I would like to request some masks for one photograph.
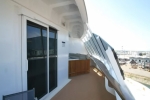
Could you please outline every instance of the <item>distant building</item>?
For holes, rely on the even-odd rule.
[[[150,58],[146,58],[138,57],[130,57],[130,61],[134,60],[135,61],[138,63],[145,62],[150,62]]]
[[[140,56],[145,56],[150,57],[150,51],[134,51],[120,50],[116,50],[117,55],[127,55]]]
[[[130,61],[134,61],[139,65],[143,67],[143,68],[148,67],[150,66],[150,58],[146,58],[138,57],[130,57]]]

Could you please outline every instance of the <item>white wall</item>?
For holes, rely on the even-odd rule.
[[[69,38],[69,53],[76,53],[87,54],[87,52],[81,39],[77,38]]]
[[[25,61],[25,57],[24,59],[21,59],[22,54],[21,51],[21,15],[19,14],[24,14],[27,16],[28,16],[33,19],[35,18],[59,30],[58,33],[58,87],[59,87],[63,84],[60,84],[66,82],[67,79],[68,81],[68,46],[69,44],[68,31],[54,23],[42,16],[48,16],[46,12],[43,12],[39,11],[38,14],[37,14],[10,0],[0,0],[0,100],[2,100],[2,95],[6,95],[22,91],[22,76],[21,71],[22,67],[21,65],[21,61]],[[64,41],[66,42],[65,47],[62,47],[62,41]],[[26,0],[15,0],[22,2]],[[40,6],[39,9],[43,7],[45,6]],[[25,3],[25,4],[29,3],[29,1]],[[36,6],[36,4],[35,4],[31,6]],[[33,9],[35,8],[37,7],[33,7]],[[42,11],[45,9],[41,9]],[[38,4],[40,3],[38,2],[37,2]],[[35,1],[37,0],[33,0]]]
[[[0,100],[2,100],[2,95],[10,94],[11,93],[18,92],[22,90],[21,79],[21,43],[20,24],[17,23],[21,23],[21,19],[20,18],[17,14],[16,6],[13,6],[11,2],[7,0],[0,0]]]

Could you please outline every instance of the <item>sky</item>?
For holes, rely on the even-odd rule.
[[[102,38],[116,50],[122,50],[122,46],[123,46],[123,50],[127,50],[146,51],[150,51],[150,0],[85,0],[86,7],[88,16],[88,23],[93,33],[95,33],[102,37]]]

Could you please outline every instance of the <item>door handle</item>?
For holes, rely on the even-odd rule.
[[[26,59],[26,71],[28,71],[28,59]]]

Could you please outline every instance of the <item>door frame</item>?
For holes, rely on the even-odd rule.
[[[35,23],[45,27],[47,28],[47,56],[49,55],[49,51],[48,53],[49,49],[49,25],[43,23],[35,19],[33,19],[24,15],[22,15],[21,18],[21,73],[22,87],[22,91],[26,91],[28,90],[27,81],[27,75],[28,67],[27,52],[27,20]],[[47,93],[46,96],[49,92],[49,66],[48,68],[49,64],[49,57],[47,57]]]

